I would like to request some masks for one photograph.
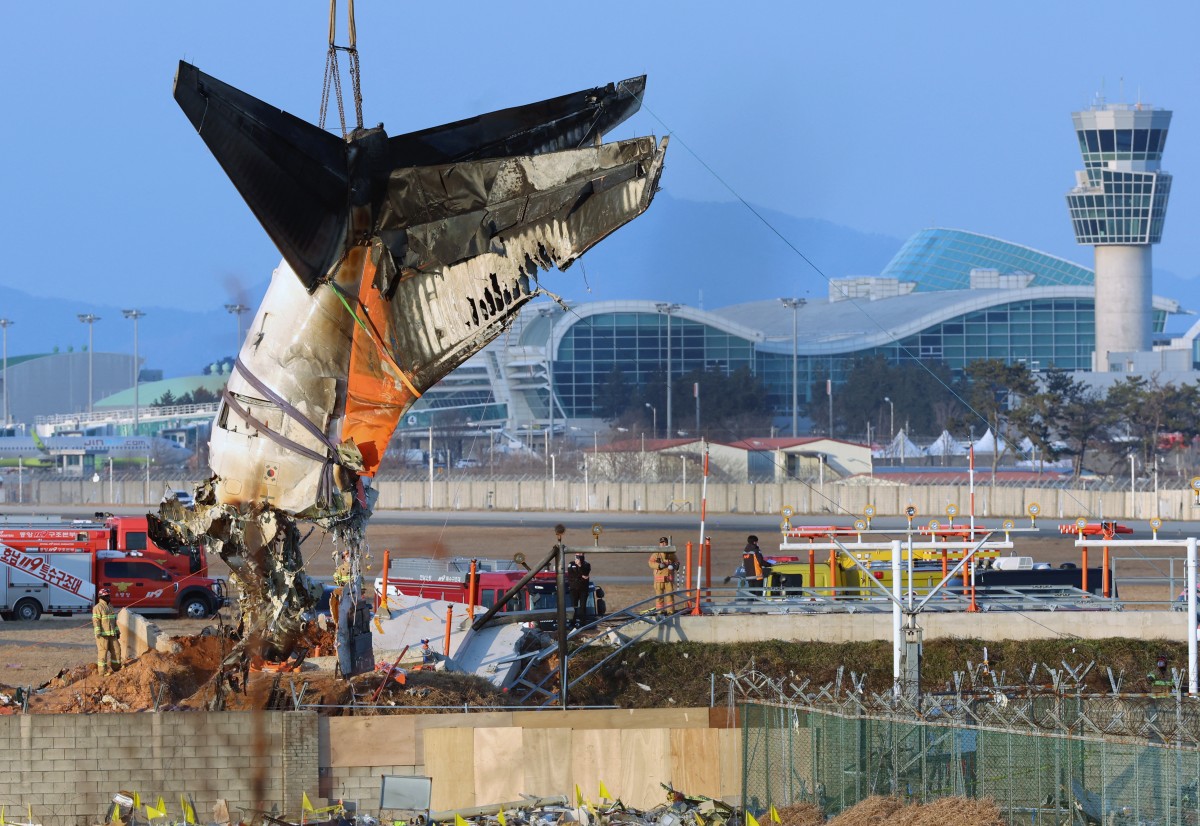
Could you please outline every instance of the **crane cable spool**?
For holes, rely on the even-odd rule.
[[[361,85],[359,59],[356,44],[356,33],[354,0],[348,0],[348,46],[336,46],[336,12],[337,0],[330,0],[329,35],[327,56],[320,109],[319,126],[325,128],[331,88],[335,92],[342,136],[344,140],[347,135],[345,111],[342,88],[338,52],[344,51],[348,54],[349,69],[356,116],[356,129],[363,129]]]

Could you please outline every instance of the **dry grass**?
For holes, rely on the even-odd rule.
[[[892,679],[891,645],[885,641],[854,643],[794,643],[771,641],[725,645],[690,643],[641,643],[621,653],[572,691],[572,700],[582,704],[614,704],[627,708],[708,706],[715,678],[716,704],[723,704],[727,673],[742,671],[752,661],[758,670],[776,679],[789,678],[798,684],[807,679],[811,688],[835,681],[839,665],[843,667],[846,685],[851,671],[866,676],[866,691],[885,691]],[[967,660],[979,665],[986,644],[992,671],[1004,673],[1005,683],[1017,684],[1039,663],[1034,678],[1035,687],[1050,688],[1050,675],[1043,665],[1061,670],[1063,661],[1075,668],[1095,662],[1087,677],[1087,687],[1094,691],[1108,691],[1106,666],[1124,676],[1124,691],[1145,691],[1152,688],[1145,675],[1154,672],[1158,654],[1165,654],[1170,665],[1186,664],[1186,642],[1116,638],[1100,640],[989,641],[973,639],[938,639],[924,644],[922,669],[924,689],[931,691],[949,690],[955,671],[965,671]],[[571,667],[580,674],[608,650],[585,653]]]
[[[1005,822],[997,805],[991,798],[976,799],[957,797],[940,799],[927,804],[907,804],[897,798],[873,796],[828,821],[829,826],[1004,826]],[[804,826],[822,821],[802,821]]]

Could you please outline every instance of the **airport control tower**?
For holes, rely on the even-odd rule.
[[[1076,173],[1077,185],[1066,195],[1077,242],[1095,246],[1095,346],[1093,370],[1109,371],[1111,354],[1150,350],[1152,328],[1151,245],[1160,242],[1172,176],[1159,170],[1172,112],[1140,104],[1100,104],[1072,115],[1085,169]]]

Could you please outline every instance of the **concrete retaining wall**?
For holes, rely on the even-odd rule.
[[[49,826],[98,824],[113,794],[125,788],[153,801],[160,793],[176,815],[180,793],[193,794],[200,822],[207,822],[216,799],[226,798],[232,810],[253,808],[255,782],[261,782],[264,808],[280,810],[286,800],[299,801],[302,791],[317,787],[317,719],[314,712],[267,713],[229,712],[80,715],[76,714],[0,716],[0,802],[12,817],[32,806],[34,818]]]
[[[630,483],[533,480],[519,481],[494,481],[473,477],[453,476],[427,481],[378,481],[379,509],[442,510],[478,510],[600,512],[699,512],[700,503],[699,483]],[[873,503],[879,516],[899,516],[909,504],[917,508],[920,521],[943,517],[947,504],[956,504],[962,514],[968,510],[970,493],[967,485],[912,486],[891,484],[815,485],[796,483],[709,484],[706,499],[708,513],[750,513],[776,516],[785,504],[802,514],[861,514],[865,506]],[[1157,514],[1167,522],[1200,517],[1193,493],[1186,490],[1163,490],[1155,503],[1154,492],[1098,492],[1085,489],[1029,488],[991,488],[981,481],[976,488],[976,514],[982,517],[1023,517],[1032,501],[1040,504],[1043,518],[1072,520],[1082,515],[1091,518],[1146,519]],[[148,498],[144,481],[116,482],[62,479],[41,479],[24,484],[23,499],[27,505],[93,505],[98,508],[158,503],[166,488],[189,488],[189,481],[152,481]],[[7,502],[16,502],[15,489],[4,490]]]
[[[178,712],[135,714],[0,716],[0,804],[13,816],[31,804],[34,818],[49,826],[83,826],[98,823],[114,792],[137,791],[144,801],[162,795],[175,816],[181,792],[193,796],[200,821],[206,823],[217,799],[226,799],[235,818],[254,806],[256,782],[261,782],[263,807],[269,812],[298,814],[302,797],[357,801],[364,810],[377,811],[381,774],[429,775],[433,780],[433,808],[441,809],[518,799],[521,794],[570,794],[577,783],[587,798],[596,802],[599,782],[632,806],[648,807],[663,801],[662,781],[692,792],[714,796],[738,796],[741,788],[741,730],[725,709],[695,709],[510,712],[319,718],[312,712]]]
[[[1064,611],[953,613],[923,612],[918,621],[926,640],[943,638],[1024,640],[1075,637],[1084,639],[1129,638],[1186,641],[1188,631],[1186,613],[1170,611]],[[784,641],[855,642],[892,639],[892,616],[889,610],[876,613],[784,614],[762,615],[680,616],[671,624],[651,628],[638,624],[628,627],[623,633],[633,636],[646,632],[640,639],[667,642],[725,643],[780,640]]]

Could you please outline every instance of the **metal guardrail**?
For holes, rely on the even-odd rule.
[[[35,416],[35,425],[61,425],[65,424],[78,425],[117,422],[132,422],[134,418],[134,407],[120,409],[111,409],[99,411]],[[202,415],[215,415],[218,408],[218,402],[165,406],[155,406],[147,405],[139,407],[139,418],[143,420]]]
[[[744,588],[714,588],[701,601],[702,613],[719,615],[744,614],[892,613],[892,602],[871,589],[853,587],[802,589],[794,589],[785,596],[759,596]],[[977,612],[1085,610],[1119,611],[1125,608],[1123,601],[1102,597],[1070,586],[1048,585],[1038,586],[977,588],[974,600]],[[938,597],[926,604],[923,610],[927,612],[968,612],[972,602],[971,594],[956,589],[939,591]],[[915,601],[928,595],[928,589],[916,589],[911,594]],[[900,598],[907,603],[909,592],[903,592]]]

